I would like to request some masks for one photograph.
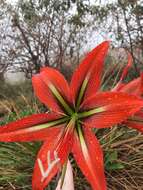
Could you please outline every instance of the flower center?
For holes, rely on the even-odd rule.
[[[75,121],[79,120],[78,119],[78,113],[75,112],[75,113],[71,116],[75,118]]]

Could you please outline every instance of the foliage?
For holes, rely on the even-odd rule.
[[[113,170],[124,169],[124,165],[121,163],[117,161],[118,157],[118,153],[117,150],[112,151],[107,152],[106,156],[105,154],[105,168],[108,170]]]
[[[119,167],[117,171],[116,168],[112,168],[112,170],[106,166],[107,177],[108,181],[108,189],[113,190],[121,187],[125,190],[126,186],[128,190],[135,190],[143,186],[142,180],[143,170],[142,165],[143,167],[143,151],[142,146],[143,140],[143,136],[139,134],[133,130],[123,128],[117,129],[106,130],[105,131],[99,130],[97,134],[102,144],[104,150],[105,156],[105,161],[108,160],[113,163],[118,163],[124,166],[124,168],[120,168]],[[0,143],[0,160],[1,158],[0,167],[0,187],[6,190],[13,188],[17,190],[21,190],[23,189],[27,190],[31,190],[31,175],[36,154],[36,153],[39,148],[40,144],[38,143]],[[82,190],[86,188],[90,190],[90,188],[76,164],[71,157],[71,161],[74,168],[74,177],[75,189]],[[55,186],[55,178],[50,185],[47,190],[54,190]],[[5,118],[6,122],[10,122],[9,118]],[[19,114],[23,115],[22,110]],[[118,156],[116,160],[114,160],[116,157],[118,153]],[[13,121],[14,120],[18,119],[13,117]],[[136,167],[136,172],[134,171]],[[29,111],[26,113],[29,114]]]
[[[8,30],[4,31],[3,24],[1,30],[0,39],[3,46],[0,61],[0,78],[3,79],[3,74],[10,66],[17,70],[23,71],[27,77],[31,77],[33,73],[39,72],[41,66],[51,66],[63,71],[69,80],[69,74],[79,60],[80,54],[79,50],[85,42],[88,31],[92,28],[93,32],[102,30],[103,37],[107,33],[112,36],[116,46],[120,45],[130,51],[133,57],[135,70],[131,69],[132,73],[126,80],[127,81],[137,75],[142,67],[142,60],[143,49],[142,44],[143,40],[142,23],[142,6],[141,1],[132,0],[124,1],[118,1],[114,3],[98,4],[94,2],[91,7],[88,1],[76,1],[72,0],[64,1],[53,1],[41,0],[36,3],[32,0],[25,1],[20,0],[15,9],[14,7],[6,4],[1,10],[2,19],[8,19]],[[104,152],[105,165],[109,190],[121,189],[134,190],[142,188],[143,184],[142,175],[143,177],[143,151],[142,146],[143,140],[143,136],[134,130],[124,128],[125,125],[118,128],[94,130],[102,145]],[[0,188],[7,189],[22,189],[31,190],[31,175],[35,156],[41,143],[16,143],[12,144],[6,143],[1,143],[0,148],[0,157],[1,161],[0,170]],[[31,84],[24,84],[20,86],[10,86],[6,84],[0,86],[0,98],[4,107],[8,110],[7,114],[0,123],[2,125],[31,114],[48,111],[42,105],[38,105],[33,93],[29,93],[31,89]],[[115,63],[110,55],[107,60],[107,67],[104,72],[104,77],[102,80],[102,89],[112,89],[120,78],[121,70],[124,65]],[[72,163],[75,168],[75,187],[80,190],[90,188],[80,171],[78,167],[71,156]],[[47,189],[55,189],[54,182]],[[76,6],[76,11],[71,13]],[[111,67],[111,60],[113,63]]]
[[[105,3],[97,5],[97,3],[93,4],[92,12],[93,18],[93,24],[94,26],[94,18],[98,18],[98,22],[96,22],[96,25],[100,28],[98,32],[102,31],[103,36],[107,34],[114,42],[115,46],[125,47],[128,51],[130,51],[134,61],[134,74],[135,76],[139,75],[140,71],[143,67],[143,36],[143,8],[142,1],[140,0],[132,0],[134,1],[126,0],[127,1],[121,0],[117,0],[119,1],[112,1],[114,2],[107,1],[107,3]]]
[[[1,58],[5,65],[7,69],[12,68],[13,71],[21,71],[25,73],[26,77],[31,77],[33,73],[36,73],[40,71],[40,67],[45,66],[50,66],[55,67],[61,70],[67,65],[72,66],[78,62],[79,62],[80,49],[82,45],[86,40],[86,36],[85,36],[87,28],[88,20],[86,16],[90,9],[86,0],[84,1],[58,1],[54,0],[46,1],[42,0],[38,1],[28,0],[19,0],[15,6],[4,4],[7,9],[6,14],[7,21],[3,20],[2,21],[7,23],[8,27],[5,29],[5,33],[0,36],[3,46],[1,54]]]
[[[64,160],[67,154],[69,154],[72,145],[72,153],[74,156],[81,169],[94,189],[97,185],[101,189],[106,189],[106,184],[104,180],[103,163],[102,152],[96,139],[93,132],[94,131],[100,140],[105,153],[105,166],[107,171],[113,172],[117,172],[117,170],[126,171],[128,167],[127,163],[125,164],[124,158],[120,157],[123,153],[114,148],[134,140],[126,131],[123,127],[126,125],[139,130],[143,131],[142,124],[140,127],[140,122],[142,118],[142,110],[140,109],[142,106],[142,102],[140,98],[142,91],[142,77],[139,77],[135,82],[136,85],[134,87],[134,81],[130,83],[124,84],[123,81],[132,62],[131,56],[128,57],[128,65],[124,68],[118,83],[111,89],[117,92],[95,93],[90,83],[96,85],[93,87],[97,90],[100,86],[100,78],[104,59],[107,52],[109,43],[107,42],[103,42],[87,55],[73,75],[70,88],[72,89],[72,96],[75,100],[76,111],[66,100],[60,94],[65,93],[64,97],[68,96],[68,85],[61,74],[56,70],[49,68],[44,69],[37,75],[32,78],[34,90],[36,94],[39,98],[47,107],[51,107],[56,112],[65,112],[63,117],[63,113],[58,120],[56,113],[36,114],[15,122],[2,127],[0,135],[0,140],[7,142],[39,140],[46,140],[41,150],[38,154],[38,160],[35,165],[33,181],[34,188],[46,186],[41,179],[50,177],[43,175],[41,167],[47,168],[46,162],[47,158],[47,151],[51,152],[56,149],[60,157],[60,161],[65,162]],[[22,109],[22,113],[15,112],[9,115],[8,121],[13,120],[36,112],[28,106],[27,109]],[[116,126],[105,130],[101,129],[121,122],[123,120],[122,127],[117,130]],[[30,178],[25,178],[20,178],[20,183],[16,176],[16,178],[21,185],[22,186]],[[62,138],[56,139],[59,129],[62,134]],[[65,139],[63,132],[67,127],[69,131],[66,134]],[[74,144],[69,143],[65,144],[67,141],[72,142],[71,135],[74,139]],[[34,156],[37,151],[30,146],[31,152],[34,152]],[[77,85],[77,76],[79,80],[79,75],[81,78],[80,84]],[[15,182],[11,179],[12,183],[9,184],[17,186],[17,182]],[[56,128],[54,122],[62,124]],[[89,126],[97,128],[93,130],[89,130]],[[81,128],[82,120],[86,125]],[[119,187],[116,182],[112,187]],[[48,124],[54,126],[48,129]],[[2,149],[2,155],[5,154],[3,147]],[[62,125],[66,118],[66,125]],[[58,142],[52,145],[53,140]],[[5,151],[9,153],[11,153],[10,149]],[[78,96],[76,91],[80,91]],[[86,96],[84,96],[84,91],[86,91]],[[7,121],[3,119],[3,124]],[[76,133],[71,133],[74,129]],[[96,168],[100,171],[96,173]],[[93,83],[94,79],[98,82]],[[48,167],[51,162],[48,161]],[[135,96],[131,94],[135,92]],[[56,104],[58,100],[60,104]],[[114,113],[114,117],[112,117],[112,113]],[[2,143],[2,147],[6,145]],[[38,165],[40,161],[42,165]],[[23,166],[27,168],[29,165]],[[51,175],[55,175],[54,171]],[[91,178],[95,176],[95,180]],[[53,188],[52,184],[49,188]],[[134,88],[134,91],[129,92]],[[24,142],[24,147],[27,146]],[[84,104],[84,111],[82,108]],[[84,158],[91,158],[88,160]],[[84,185],[88,186],[85,182]],[[63,86],[60,86],[62,82]],[[53,120],[54,117],[57,120]],[[135,132],[132,134],[136,135]]]
[[[30,97],[29,98],[32,96],[32,88],[31,81],[27,80],[26,81],[19,84],[16,84],[12,85],[6,82],[2,81],[0,81],[0,88],[1,86],[0,93],[0,100],[4,100],[8,99],[9,100],[14,100],[12,99],[19,97],[22,93],[25,97],[27,94],[28,92],[28,96],[26,97]]]

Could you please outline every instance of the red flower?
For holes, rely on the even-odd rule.
[[[123,82],[123,80],[127,74],[128,70],[132,65],[132,58],[130,54],[128,56],[128,63],[126,67],[124,69],[122,73],[121,77],[119,81],[112,91],[115,91],[122,92],[138,96],[142,98],[143,92],[143,73],[141,73],[140,77],[137,78],[133,80],[128,83],[127,84]],[[143,132],[143,111],[141,108],[139,111],[134,114],[134,115],[130,117],[125,121],[124,120],[124,124],[128,126],[129,127],[139,130],[141,132]]]
[[[70,152],[72,153],[79,166],[94,190],[106,190],[106,184],[104,172],[103,154],[97,139],[92,131],[92,128],[96,128],[109,127],[124,120],[125,120],[139,110],[143,105],[143,103],[141,99],[134,96],[118,92],[98,92],[100,85],[100,78],[104,60],[108,50],[109,42],[103,42],[89,53],[74,73],[70,85],[66,81],[62,75],[56,70],[48,67],[41,70],[40,74],[33,77],[32,80],[35,93],[38,97],[51,111],[51,113],[40,114],[36,114],[9,124],[0,128],[0,141],[10,142],[19,141],[25,141],[42,140],[44,142],[38,154],[34,169],[33,180],[32,185],[34,190],[41,190],[45,188],[53,177],[59,170],[59,164],[62,165],[66,162]]]

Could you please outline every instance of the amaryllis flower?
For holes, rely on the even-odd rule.
[[[128,54],[128,63],[126,67],[124,69],[122,73],[121,77],[119,81],[112,91],[116,92],[114,91],[122,92],[138,96],[142,98],[143,94],[143,73],[141,73],[139,77],[127,83],[124,83],[123,81],[127,74],[129,69],[132,65],[132,58],[130,54]],[[123,123],[129,127],[139,130],[141,132],[143,132],[143,112],[142,108],[132,116],[127,119],[127,120]]]
[[[36,114],[1,127],[0,132],[0,141],[11,142],[20,141],[32,141],[39,140],[44,142],[38,154],[35,165],[32,182],[32,186],[33,190],[43,190],[62,167],[62,177],[63,177],[66,169],[66,165],[69,153],[72,153],[83,174],[84,174],[94,190],[106,190],[106,182],[104,173],[103,154],[98,141],[92,130],[94,128],[105,128],[121,122],[125,120],[143,107],[143,101],[139,98],[133,95],[129,95],[121,92],[99,92],[102,67],[108,49],[109,43],[105,41],[90,52],[82,62],[72,76],[71,83],[68,84],[63,75],[56,70],[48,67],[42,69],[40,73],[34,76],[32,80],[35,93],[40,100],[50,109],[50,113],[40,114]]]

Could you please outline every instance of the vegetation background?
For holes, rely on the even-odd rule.
[[[12,121],[34,113],[45,112],[46,108],[38,101],[34,95],[31,84],[31,80],[32,75],[39,72],[40,67],[47,66],[53,67],[61,71],[69,81],[73,71],[88,51],[102,40],[111,39],[112,45],[105,63],[102,81],[102,90],[110,89],[116,84],[127,61],[127,51],[130,52],[133,58],[133,65],[126,79],[128,81],[138,76],[143,68],[143,4],[141,0],[128,0],[106,1],[94,0],[96,1],[84,0],[20,0],[13,2],[1,0],[0,3],[0,126]],[[95,132],[99,139],[104,151],[105,166],[109,190],[143,190],[143,135],[134,130],[120,125],[111,129],[97,130]],[[41,143],[0,143],[0,189],[7,190],[31,190],[31,178],[35,156]],[[71,155],[71,160],[74,170],[75,189],[80,190],[88,190],[91,188],[82,175]],[[10,72],[10,74],[19,72],[25,76],[24,80],[12,85],[5,80],[6,74]],[[56,177],[46,189],[53,190],[57,181]]]

